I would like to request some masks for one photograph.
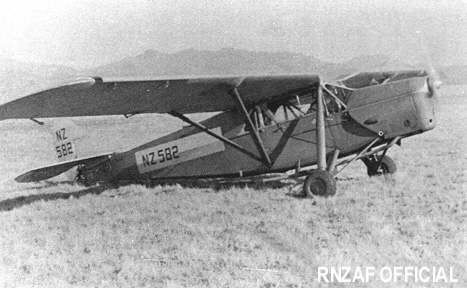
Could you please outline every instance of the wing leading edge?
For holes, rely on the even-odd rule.
[[[286,76],[271,76],[219,77],[142,80],[109,80],[96,77],[46,90],[12,101],[0,106],[0,120],[26,118],[68,117],[81,116],[115,115],[145,113],[167,113],[171,111],[176,111],[180,113],[193,113],[223,111],[235,109],[236,103],[229,93],[233,88],[237,88],[246,104],[255,103],[268,99],[278,98],[309,89],[313,86],[319,85],[319,77],[315,75],[288,75]]]

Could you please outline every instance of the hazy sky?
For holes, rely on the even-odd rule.
[[[429,55],[436,64],[467,63],[467,1],[430,1],[426,0],[414,1],[336,1],[291,0],[283,1],[266,0],[256,1],[231,0],[227,1],[185,0],[181,1],[137,0],[72,0],[51,1],[41,0],[31,1],[13,0],[0,3],[0,56],[22,60],[78,66],[94,66],[141,53],[149,48],[169,53],[190,48],[212,50],[228,47],[266,51],[282,51],[299,52],[329,61],[342,61],[358,55],[383,53],[406,62],[425,61]]]

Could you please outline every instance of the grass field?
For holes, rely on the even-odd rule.
[[[13,183],[11,179],[24,170],[52,162],[52,152],[47,143],[50,137],[31,122],[0,122],[0,174],[0,287],[467,287],[467,141],[467,86],[443,86],[438,127],[434,130],[405,140],[401,148],[397,147],[389,152],[398,165],[398,173],[392,181],[368,178],[361,163],[353,164],[339,176],[337,196],[329,199],[300,199],[291,196],[287,187],[273,189],[233,188],[217,191],[210,189],[188,189],[177,186],[148,188],[133,185],[115,189],[85,188],[56,181],[31,185]],[[432,266],[453,267],[457,284],[429,283],[381,283],[376,280],[370,283],[329,285],[316,282],[317,266]],[[179,123],[161,117],[101,120],[86,123],[88,131],[99,143],[92,147],[122,149],[165,132]]]

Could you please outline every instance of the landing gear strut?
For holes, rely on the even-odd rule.
[[[374,155],[372,155],[365,158],[362,158],[362,160],[365,164],[367,168],[367,172],[368,176],[373,177],[371,176],[388,175],[393,174],[396,172],[397,168],[395,163],[391,157],[385,155],[383,156]]]
[[[335,151],[329,166],[327,165],[326,160],[325,130],[325,124],[324,113],[325,115],[322,89],[323,89],[322,83],[318,86],[317,97],[316,126],[316,137],[317,141],[316,145],[317,151],[317,163],[318,169],[311,172],[306,178],[303,185],[303,192],[304,196],[310,196],[314,195],[327,197],[336,194],[336,181],[333,172],[339,154],[339,150]]]

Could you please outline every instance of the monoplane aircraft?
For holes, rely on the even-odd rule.
[[[45,180],[77,166],[77,181],[89,185],[122,181],[144,183],[179,182],[201,179],[244,179],[284,173],[290,177],[306,177],[303,186],[304,193],[325,196],[335,195],[336,189],[335,176],[352,161],[363,160],[369,176],[394,173],[397,167],[385,153],[395,144],[401,144],[401,139],[435,128],[438,83],[426,70],[359,73],[334,82],[324,82],[316,75],[205,77],[135,80],[115,80],[95,77],[50,89],[15,100],[0,106],[0,120],[20,118],[42,123],[37,118],[113,115],[129,116],[144,113],[166,113],[190,124],[177,131],[124,152],[109,153],[74,159],[74,145],[67,136],[67,132],[64,128],[56,131],[57,144],[55,148],[58,158],[65,161],[30,171],[17,177],[17,182],[33,182]],[[193,121],[189,114],[202,112],[220,112],[204,121]]]

